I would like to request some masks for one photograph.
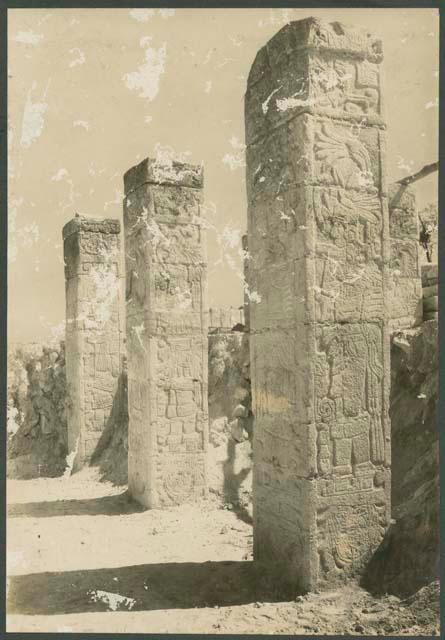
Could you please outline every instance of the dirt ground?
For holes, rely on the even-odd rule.
[[[9,480],[8,485],[7,559],[8,563],[8,632],[209,633],[252,634],[439,635],[438,583],[433,583],[404,601],[392,596],[374,598],[355,583],[332,591],[301,596],[290,602],[283,602],[278,595],[272,597],[255,574],[252,559],[252,529],[229,504],[223,507],[214,498],[198,505],[143,511],[118,488],[98,481],[93,468],[70,477],[32,480]]]

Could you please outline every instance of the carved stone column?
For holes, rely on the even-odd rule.
[[[129,414],[129,490],[136,499],[147,507],[160,507],[195,500],[206,494],[206,454],[208,442],[208,393],[207,389],[208,327],[205,245],[201,217],[203,177],[201,167],[177,163],[165,166],[147,158],[125,174],[124,226],[125,231],[127,331]]]
[[[114,219],[99,219],[77,216],[64,226],[63,231],[66,289],[66,370],[68,397],[68,448],[70,453],[76,452],[72,470],[78,469],[89,462],[104,431],[112,418],[113,407],[121,400],[118,395],[119,377],[122,371],[123,346],[120,271],[120,222]]]
[[[423,320],[421,269],[419,235],[419,224],[414,187],[404,186],[394,182],[388,189],[391,258],[390,265],[390,297],[391,319],[390,326],[392,331],[409,328],[420,324]]]
[[[389,234],[385,170],[384,131],[380,82],[381,42],[365,31],[349,29],[336,22],[329,24],[311,18],[286,25],[259,51],[250,72],[245,102],[247,157],[249,284],[258,302],[250,304],[250,341],[254,428],[254,558],[279,574],[280,581],[297,590],[338,582],[360,572],[384,535],[390,516],[390,425],[388,416],[389,368],[388,300]]]

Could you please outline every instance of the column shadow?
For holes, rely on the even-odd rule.
[[[130,514],[144,511],[144,507],[132,500],[127,492],[118,495],[106,496],[91,499],[77,500],[65,500],[47,501],[24,503],[17,503],[9,505],[7,512],[8,517],[32,517],[37,518],[65,516],[79,516],[88,515],[92,516],[103,515],[112,516]]]
[[[13,576],[9,577],[8,614],[47,615],[115,610],[126,611],[145,611],[163,609],[176,609],[231,606],[264,601],[270,602],[289,601],[289,594],[280,593],[278,585],[274,587],[263,575],[254,562],[227,561],[223,562],[150,564],[113,568],[73,571],[58,573],[48,572],[36,574]]]

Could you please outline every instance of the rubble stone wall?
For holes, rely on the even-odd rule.
[[[47,345],[27,344],[13,345],[8,350],[8,411],[7,476],[22,479],[59,476],[65,471],[67,450],[66,388],[65,365],[65,351],[63,341],[61,344]]]

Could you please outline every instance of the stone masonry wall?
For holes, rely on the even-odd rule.
[[[367,32],[310,18],[288,24],[258,52],[249,76],[245,102],[247,159],[249,285],[261,301],[250,305],[250,339],[254,452],[254,558],[293,589],[310,589],[348,579],[352,575],[360,573],[384,535],[390,518],[390,424],[388,415],[389,373],[389,228],[385,162],[385,140],[379,66],[382,59],[382,43]]]
[[[203,176],[201,167],[176,163],[165,166],[147,158],[125,174],[124,225],[125,229],[129,435],[129,490],[133,497],[147,507],[161,507],[197,499],[206,494],[206,455],[208,443],[208,392],[207,387],[208,323],[205,246],[200,216],[202,199]]]
[[[392,341],[391,362],[391,414],[393,459],[392,470],[392,523],[386,537],[367,568],[362,585],[376,593],[392,593],[402,597],[410,595],[440,576],[439,501],[439,441],[437,408],[439,387],[438,362],[438,320],[430,320],[415,328],[403,330],[395,334]]]
[[[7,476],[23,479],[42,477],[52,477],[62,475],[66,467],[67,443],[65,354],[64,343],[59,344],[44,345],[34,344],[8,345],[8,430],[7,453]]]
[[[106,428],[115,404],[122,364],[123,348],[120,273],[120,222],[113,219],[97,219],[77,216],[64,226],[63,230],[66,288],[66,369],[68,404],[68,452],[76,452],[73,470],[78,469],[91,460],[102,434]]]

